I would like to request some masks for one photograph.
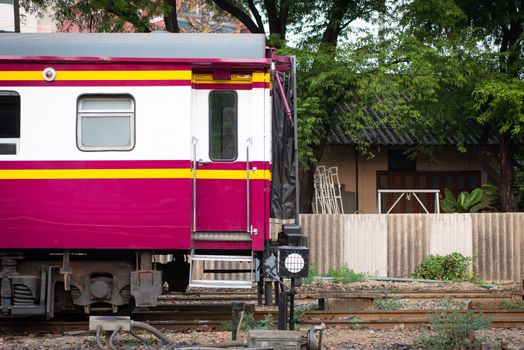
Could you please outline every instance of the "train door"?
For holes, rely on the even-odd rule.
[[[248,105],[249,91],[225,90],[224,89],[214,90],[194,89],[193,137],[193,164],[194,170],[193,189],[194,193],[193,224],[194,233],[214,234],[218,237],[226,232],[232,235],[244,235],[249,239],[249,179],[246,162],[249,152],[249,134],[250,118]]]

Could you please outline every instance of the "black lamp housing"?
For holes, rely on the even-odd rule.
[[[309,268],[309,248],[302,246],[279,246],[278,269],[278,273],[280,277],[297,278],[303,278],[308,276]],[[302,259],[299,259],[296,255],[290,256],[293,254],[297,254]],[[286,259],[288,259],[288,266],[286,266]]]

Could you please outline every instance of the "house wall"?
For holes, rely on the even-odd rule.
[[[432,160],[426,156],[421,156],[417,157],[417,171],[475,171],[481,170],[481,183],[483,184],[487,182],[487,173],[482,170],[482,166],[476,153],[472,155],[472,153],[461,153],[454,147],[446,147],[435,152],[435,156],[436,160]]]
[[[362,213],[377,213],[377,186],[376,171],[388,171],[388,164],[387,153],[388,147],[383,146],[374,149],[375,158],[371,159],[360,156],[358,158],[358,210]],[[433,160],[426,156],[419,156],[417,159],[417,171],[481,171],[481,183],[487,183],[487,173],[483,170],[477,155],[470,153],[462,153],[456,150],[455,146],[448,146],[435,151]],[[355,150],[353,146],[331,145],[327,147],[320,164],[329,167],[338,166],[339,178],[343,191],[355,193],[356,187],[356,161]],[[351,212],[345,209],[345,213]]]

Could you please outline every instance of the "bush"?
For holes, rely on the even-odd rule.
[[[330,270],[328,273],[322,274],[319,273],[315,265],[311,264],[309,268],[308,276],[303,279],[303,284],[310,284],[314,282],[316,277],[330,277],[334,283],[349,283],[358,282],[366,280],[366,276],[361,273],[357,273],[348,267],[344,266],[340,268]]]
[[[333,283],[344,283],[344,284],[364,281],[366,279],[364,274],[355,272],[347,266],[344,266],[338,269],[331,270],[325,275],[333,278]]]
[[[469,312],[464,313],[462,310],[443,309],[436,312],[429,317],[431,333],[418,337],[415,343],[416,348],[421,349],[446,350],[454,350],[458,349],[471,350],[482,350],[482,346],[486,339],[484,335],[478,336],[479,330],[481,334],[489,326],[490,321],[482,316]]]
[[[314,280],[316,276],[319,276],[318,271],[316,268],[317,267],[313,264],[311,264],[309,268],[308,275],[308,276],[303,279],[303,283],[307,285],[313,283]]]
[[[473,261],[473,257],[466,257],[459,253],[453,253],[445,256],[435,255],[430,255],[424,258],[416,270],[413,275],[416,278],[453,281],[466,281],[476,283],[480,283],[479,277],[471,272],[471,265]]]
[[[252,330],[269,330],[274,328],[273,316],[270,314],[265,315],[263,319],[257,321],[252,313],[244,313],[244,315],[241,326],[240,331],[245,332]],[[232,331],[232,321],[224,321],[221,325],[222,330],[227,331]]]
[[[382,299],[378,299],[374,300],[373,305],[376,308],[382,310],[395,310],[399,309],[404,306],[404,304],[400,299],[399,297],[394,296],[390,296],[387,291],[384,291],[384,294]]]
[[[453,193],[447,188],[444,189],[445,197],[440,203],[440,207],[444,213],[466,213],[470,212],[472,213],[479,212],[483,206],[482,202],[483,192],[483,188],[478,188],[474,189],[471,193],[465,191],[461,192],[456,199]]]

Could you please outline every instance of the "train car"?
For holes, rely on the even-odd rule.
[[[294,239],[283,243],[287,250],[270,241],[269,219],[272,213],[283,218],[296,217],[296,121],[294,102],[294,58],[278,56],[266,47],[264,35],[194,34],[0,34],[0,316],[38,315],[53,317],[55,311],[77,309],[89,315],[99,309],[115,313],[139,306],[154,306],[165,288],[184,291],[187,286],[247,288],[286,276],[299,277],[307,272],[307,249]],[[245,279],[208,279],[199,277],[204,272],[244,273]],[[156,254],[173,255],[173,260],[160,265],[152,258]],[[289,237],[300,235],[299,225],[290,225],[288,229]]]

